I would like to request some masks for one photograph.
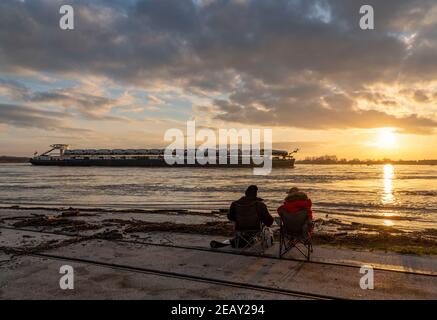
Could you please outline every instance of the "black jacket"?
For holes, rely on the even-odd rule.
[[[236,201],[232,202],[229,210],[228,217],[229,221],[236,221],[236,216],[238,213],[238,205],[246,206],[249,205],[253,205],[256,209],[256,211],[260,220],[264,225],[269,226],[273,224],[274,220],[263,201],[263,199],[243,196],[243,197]]]

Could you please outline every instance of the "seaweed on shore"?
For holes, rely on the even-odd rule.
[[[177,215],[182,214],[187,215],[210,216],[218,212],[212,210],[207,212],[190,210],[186,209],[175,209],[171,210],[167,209],[152,209],[154,208],[146,209],[130,208],[126,209],[108,208],[77,208],[71,207],[67,208],[61,207],[44,207],[38,206],[26,207],[18,205],[13,205],[8,207],[0,207],[0,210],[5,209],[22,210],[22,211],[26,210],[30,211],[41,210],[45,211],[64,212],[70,212],[81,211],[80,215],[85,216],[90,216],[95,215],[99,213],[127,213],[125,214],[134,213],[159,214],[172,214]],[[219,209],[219,213],[227,212],[227,209]],[[89,212],[86,214],[81,212]]]
[[[437,231],[433,229],[428,229],[418,232],[405,232],[392,227],[371,225],[359,223],[344,223],[336,219],[324,220],[318,218],[313,239],[315,244],[329,245],[357,249],[379,250],[392,251],[402,253],[429,254],[437,255]],[[168,222],[152,222],[130,219],[106,219],[99,222],[91,223],[78,219],[81,215],[74,209],[69,209],[65,215],[51,216],[37,215],[29,217],[3,218],[5,219],[15,219],[14,227],[42,227],[53,228],[65,232],[76,232],[88,230],[96,230],[105,228],[110,228],[103,232],[97,232],[91,235],[81,235],[80,241],[97,238],[110,240],[123,238],[123,231],[127,233],[144,232],[173,232],[214,236],[233,237],[233,223],[226,221],[215,221],[202,224],[187,224]],[[45,249],[41,247],[37,249]]]
[[[325,233],[320,233],[313,235],[313,243],[318,244],[331,245],[356,249],[364,249],[390,251],[399,253],[410,254],[428,254],[437,255],[437,242],[436,240],[424,237],[419,234],[405,234],[397,235],[386,232],[381,232],[376,234],[360,233],[349,233],[342,235],[337,235]]]
[[[233,236],[233,226],[230,222],[215,221],[213,222],[208,222],[204,224],[179,224],[168,222],[157,223],[149,222],[139,222],[131,223],[123,230],[127,233],[140,232],[161,231],[166,232],[175,232],[188,233],[208,235],[229,236]]]
[[[24,227],[58,227],[65,226],[64,231],[74,231],[91,230],[95,230],[101,227],[97,225],[90,224],[82,220],[73,220],[62,217],[44,216],[39,216],[23,219],[12,224],[15,227],[21,228]]]
[[[382,250],[402,253],[425,254],[430,254],[437,255],[437,240],[421,236],[420,234],[394,234],[383,230],[375,234],[363,233],[349,233],[345,232],[337,233],[325,233],[321,232],[313,234],[313,243],[318,244],[331,245],[359,249]],[[134,222],[124,220],[123,225],[127,226],[124,231],[127,233],[156,231],[167,232],[174,232],[233,237],[233,227],[232,223],[226,222],[210,222],[203,224],[179,224],[167,222],[162,223],[140,222]]]

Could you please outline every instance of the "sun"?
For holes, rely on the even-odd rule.
[[[397,146],[398,142],[397,134],[396,134],[394,129],[390,128],[383,128],[379,130],[379,132],[376,143],[375,143],[377,147],[384,148],[392,148]]]

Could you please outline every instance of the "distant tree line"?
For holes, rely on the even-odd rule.
[[[324,156],[312,157],[307,157],[303,160],[296,160],[296,163],[301,164],[364,164],[369,165],[386,164],[390,163],[391,164],[421,165],[437,165],[437,160],[394,160],[386,158],[382,159],[375,160],[371,159],[361,160],[357,158],[352,159],[348,160],[344,158],[339,159],[336,155],[322,155]]]
[[[25,157],[21,157],[7,156],[0,156],[0,163],[24,163],[29,161],[29,158]]]

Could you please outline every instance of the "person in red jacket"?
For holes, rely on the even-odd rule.
[[[312,206],[312,202],[309,198],[306,193],[299,190],[298,188],[294,187],[289,190],[283,204],[277,209],[278,214],[281,215],[281,211],[284,212],[284,211],[291,214],[301,211],[305,209],[308,211],[308,215],[310,228],[309,232],[312,232],[312,223],[313,219]]]

